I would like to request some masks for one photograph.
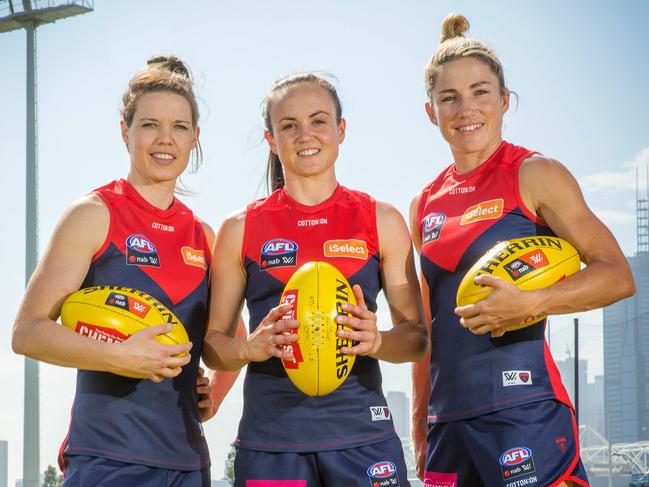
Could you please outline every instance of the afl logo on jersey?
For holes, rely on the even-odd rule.
[[[160,263],[155,245],[147,238],[141,234],[133,234],[126,239],[127,255],[127,265],[139,265],[159,267]]]
[[[525,447],[517,447],[508,450],[501,455],[500,460],[501,465],[506,466],[514,466],[524,462],[532,456],[532,453],[530,449]]]
[[[422,245],[439,238],[443,225],[446,219],[446,214],[439,212],[434,212],[427,215],[422,221]]]
[[[136,234],[128,237],[126,244],[129,248],[142,253],[148,254],[156,252],[156,249],[152,242],[150,242],[147,238],[140,234]]]
[[[290,240],[281,238],[277,238],[268,241],[263,244],[261,249],[260,264],[260,270],[266,270],[271,269],[276,267],[295,266],[297,265],[297,257],[298,245],[294,242]]]
[[[374,464],[368,468],[367,473],[372,486],[383,487],[399,486],[399,482],[397,474],[397,469],[395,464],[389,461],[381,461]]]
[[[501,470],[504,481],[521,475],[533,473],[535,468],[532,456],[532,451],[526,447],[516,447],[508,450],[501,454],[499,461],[501,466]]]

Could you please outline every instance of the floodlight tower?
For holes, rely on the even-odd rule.
[[[36,116],[37,112],[36,83],[36,30],[38,26],[65,18],[89,12],[94,9],[94,0],[24,0],[17,2],[10,0],[0,0],[0,33],[25,28],[27,35],[27,78],[26,167],[26,253],[25,282],[29,281],[37,262],[38,215],[37,208],[38,199],[37,184],[37,133]],[[29,358],[25,358],[24,387],[24,437],[23,460],[23,487],[37,487],[39,479],[39,385],[38,362]]]

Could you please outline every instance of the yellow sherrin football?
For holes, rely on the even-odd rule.
[[[298,341],[291,345],[295,360],[282,362],[289,378],[300,391],[311,396],[320,396],[331,393],[344,382],[351,370],[356,356],[342,354],[341,347],[353,347],[353,341],[335,336],[337,329],[350,329],[336,323],[337,315],[349,315],[341,309],[344,303],[357,304],[351,287],[347,280],[337,268],[326,262],[313,261],[305,264],[292,275],[285,287],[280,302],[293,304],[292,308],[283,318],[288,319],[296,319],[300,324],[297,329]]]
[[[545,288],[575,273],[580,270],[580,257],[576,249],[566,240],[552,236],[532,236],[501,241],[489,250],[471,267],[462,280],[458,288],[456,300],[458,307],[476,303],[488,297],[492,292],[492,288],[488,286],[479,286],[474,284],[475,277],[482,274],[489,274],[501,278],[523,290],[533,290]],[[543,319],[546,315],[540,315],[529,318],[510,330],[514,330],[522,328]]]
[[[166,307],[155,298],[148,294],[129,287],[115,286],[96,286],[81,289],[70,295],[63,303],[61,313],[61,323],[80,334],[96,340],[108,342],[121,342],[140,330],[164,323],[173,323],[173,329],[169,332],[156,337],[157,341],[164,344],[185,344],[189,339],[186,330],[178,318]],[[118,374],[132,378],[145,378],[125,372]]]

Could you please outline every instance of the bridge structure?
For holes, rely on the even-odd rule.
[[[587,425],[580,425],[579,430],[581,449],[581,457],[587,471],[596,475],[631,475],[633,483],[640,486],[642,482],[649,482],[649,441],[644,441],[629,443],[610,443],[603,435]]]

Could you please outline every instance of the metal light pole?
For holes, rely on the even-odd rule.
[[[578,327],[579,319],[574,317],[574,345],[575,351],[574,374],[574,393],[575,419],[578,429],[579,427],[579,340]]]
[[[27,79],[26,94],[27,101],[26,134],[26,243],[25,282],[28,282],[36,266],[38,258],[38,204],[37,125],[36,30],[38,26],[68,17],[82,14],[93,10],[93,0],[70,1],[58,2],[51,0],[23,0],[15,6],[13,0],[8,0],[9,15],[0,16],[0,33],[25,28],[27,36]],[[38,487],[39,479],[39,418],[39,372],[38,362],[26,357],[24,371],[24,414],[23,487]],[[5,13],[1,6],[4,1],[0,1],[0,15]]]

